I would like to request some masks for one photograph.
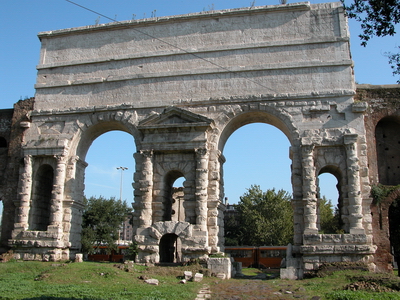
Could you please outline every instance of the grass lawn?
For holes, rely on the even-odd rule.
[[[227,280],[223,280],[213,277],[205,277],[201,283],[191,282],[184,284],[178,283],[184,271],[200,272],[207,273],[200,265],[195,265],[183,267],[149,267],[133,264],[97,263],[93,262],[73,263],[30,262],[11,261],[6,263],[0,263],[0,299],[33,299],[37,300],[88,299],[100,299],[181,300],[194,300],[198,292],[204,284],[209,284],[213,300],[232,299],[248,300],[259,299],[310,299],[315,296],[330,300],[400,300],[400,293],[389,289],[388,286],[400,290],[400,278],[383,274],[372,274],[368,272],[354,271],[339,271],[322,278],[315,278],[293,281],[278,279],[276,270],[243,269],[244,277]],[[368,289],[359,291],[342,290],[350,284],[375,288],[374,292]],[[145,284],[143,278],[156,278],[161,283],[157,286]]]
[[[148,267],[135,265],[129,269],[120,264],[87,262],[81,263],[68,263],[18,262],[0,263],[0,299],[129,299],[138,299],[153,300],[166,299],[170,300],[181,299],[195,299],[197,293],[204,283],[190,282],[186,284],[180,284],[178,276],[182,276],[185,270],[191,270],[197,272],[201,269],[200,265],[185,267]],[[144,283],[140,276],[147,278],[153,278],[158,279],[160,284],[156,286]]]

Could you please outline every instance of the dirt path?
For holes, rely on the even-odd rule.
[[[273,300],[278,299],[282,300],[297,299],[310,299],[317,300],[321,298],[319,296],[313,297],[306,296],[304,288],[295,286],[290,283],[290,281],[282,283],[279,285],[272,279],[267,280],[263,279],[254,279],[244,278],[238,279],[234,278],[229,280],[222,281],[210,286],[211,294],[211,299],[216,300],[262,300],[269,299]]]

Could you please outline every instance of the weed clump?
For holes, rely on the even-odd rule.
[[[305,279],[306,278],[311,278],[320,277],[320,278],[332,275],[334,272],[341,271],[349,270],[364,271],[369,271],[368,267],[365,263],[361,262],[335,262],[333,263],[323,263],[318,269],[310,271],[304,274]]]
[[[369,274],[348,275],[347,277],[352,284],[347,285],[344,289],[351,290],[365,290],[383,292],[396,291],[400,291],[400,278],[392,274],[386,273],[373,273]]]

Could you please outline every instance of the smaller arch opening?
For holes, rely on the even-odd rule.
[[[7,148],[8,146],[7,140],[3,137],[0,137],[0,148]]]
[[[46,231],[50,221],[50,213],[51,199],[53,187],[54,175],[54,170],[49,164],[45,164],[40,166],[36,174],[32,192],[32,201],[29,213],[29,229],[32,230],[42,231]]]
[[[184,187],[183,189],[184,182],[184,178],[183,174],[179,171],[170,171],[165,178],[164,187],[165,185],[164,193],[162,201],[163,215],[162,221],[185,221],[185,213],[183,204],[184,202]]]
[[[181,246],[180,244],[180,240],[176,234],[170,233],[169,234],[165,234],[160,240],[159,247],[160,263],[175,263],[180,261],[180,250]]]
[[[343,228],[343,223],[341,213],[343,210],[343,203],[341,193],[341,174],[339,169],[333,166],[329,166],[322,169],[321,170],[318,176],[318,190],[317,197],[318,201],[317,206],[317,226],[320,232],[320,233],[329,234],[340,233]]]

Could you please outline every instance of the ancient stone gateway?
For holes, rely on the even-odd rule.
[[[139,244],[139,262],[159,262],[160,255],[169,259],[168,247],[179,239],[179,259],[184,261],[224,250],[223,219],[223,151],[226,140],[238,128],[249,123],[262,122],[278,127],[287,137],[291,145],[294,222],[293,268],[309,270],[326,261],[365,261],[373,267],[374,246],[372,242],[371,214],[369,208],[371,203],[363,113],[368,105],[352,100],[355,93],[347,24],[343,9],[338,3],[312,4],[304,3],[207,12],[179,16],[155,18],[39,33],[42,45],[37,78],[34,110],[29,114],[30,123],[24,134],[23,156],[18,197],[16,201],[16,220],[9,243],[21,259],[71,259],[80,249],[80,231],[84,186],[85,156],[93,140],[104,133],[113,130],[125,131],[133,136],[136,144],[134,186],[136,240]],[[325,172],[333,174],[338,180],[344,234],[330,235],[318,234],[317,219],[318,175]],[[181,193],[184,214],[173,214],[171,191],[174,180],[182,175],[185,179]]]

